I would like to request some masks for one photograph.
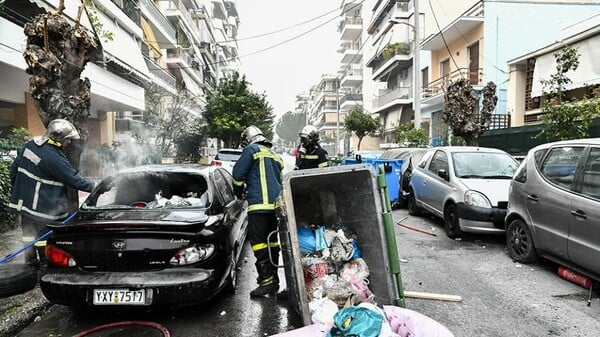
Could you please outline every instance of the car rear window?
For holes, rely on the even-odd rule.
[[[161,208],[209,207],[208,185],[203,175],[178,172],[177,173],[155,172],[137,173],[122,175],[114,179],[114,187],[106,192],[88,198],[82,207],[88,209],[144,208],[148,209]]]
[[[219,151],[215,157],[216,160],[227,161],[237,161],[241,155],[241,151]]]

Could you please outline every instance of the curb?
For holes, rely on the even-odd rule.
[[[44,311],[52,305],[46,300],[38,285],[34,289],[20,294],[4,298],[0,298],[0,337],[12,337],[31,323]]]

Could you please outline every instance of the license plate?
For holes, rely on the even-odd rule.
[[[93,294],[93,305],[142,305],[146,304],[146,294],[145,290],[112,289],[94,289]]]

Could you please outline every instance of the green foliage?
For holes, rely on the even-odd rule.
[[[204,140],[206,132],[206,126],[198,124],[190,126],[189,130],[181,135],[175,140],[176,150],[176,162],[198,162],[202,157],[199,150],[201,145]]]
[[[14,150],[19,150],[24,144],[28,140],[33,136],[27,129],[23,128],[14,128],[10,133],[7,138],[0,139],[0,152],[7,155],[9,151]]]
[[[297,142],[299,133],[306,124],[306,114],[287,111],[281,118],[275,127],[275,131],[282,140],[288,144]]]
[[[88,18],[98,37],[102,37],[105,42],[113,41],[114,37],[114,33],[104,29],[104,26],[98,17],[98,12],[103,12],[104,8],[95,4],[92,0],[85,0],[85,6],[87,13]]]
[[[564,86],[573,82],[565,75],[570,71],[574,71],[578,68],[580,55],[575,47],[566,46],[554,55],[556,63],[556,73],[552,74],[549,80],[544,80],[540,81],[543,87],[543,106],[542,110],[545,114],[540,118],[544,123],[544,129],[537,134],[536,138],[543,137],[548,141],[584,138],[589,136],[589,127],[594,117],[600,115],[600,100],[596,92],[596,98],[589,98],[585,97],[579,100],[566,101],[566,96],[564,90]]]
[[[8,160],[0,160],[0,233],[10,229],[15,228],[15,214],[8,211],[8,205],[10,201],[10,197],[12,189],[12,187],[9,176],[10,168],[12,161]]]
[[[389,59],[395,55],[401,54],[402,55],[409,55],[410,53],[410,45],[407,43],[402,42],[398,42],[396,43],[392,43],[385,46],[382,52],[382,56],[384,60],[385,60]]]
[[[425,146],[429,144],[429,138],[426,131],[422,128],[416,129],[413,122],[409,123],[404,123],[397,126],[394,131],[395,140],[397,143],[405,145],[407,147],[421,147]]]
[[[205,108],[204,117],[208,126],[208,136],[218,138],[225,142],[227,147],[237,147],[240,142],[240,135],[243,130],[250,125],[254,125],[260,128],[267,138],[271,139],[273,134],[272,128],[273,120],[273,109],[267,101],[264,94],[258,94],[250,91],[249,83],[244,76],[235,73],[220,80],[217,89],[207,94],[207,103]]]
[[[360,150],[360,146],[363,138],[369,134],[375,132],[380,129],[381,125],[379,119],[371,117],[369,114],[364,112],[362,106],[355,106],[349,113],[345,118],[344,122],[345,126],[345,129],[351,132],[354,132],[359,139],[357,146],[357,150]]]

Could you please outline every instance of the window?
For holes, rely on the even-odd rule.
[[[577,167],[584,149],[583,147],[560,147],[551,149],[548,155],[542,165],[541,169],[541,173],[546,179],[560,187],[570,189],[574,179]]]
[[[590,152],[585,168],[583,175],[582,189],[581,193],[585,195],[596,199],[600,199],[600,148],[593,148]]]
[[[424,169],[427,163],[427,162],[431,156],[433,152],[428,152],[424,154],[418,165],[419,168],[423,168]]]
[[[448,173],[449,173],[448,168],[449,167],[447,155],[442,151],[437,151],[433,157],[433,158],[429,167],[429,171],[433,172],[436,176],[437,175],[439,170],[444,170]]]
[[[214,174],[215,184],[216,188],[218,189],[218,193],[222,196],[224,206],[227,205],[235,199],[235,195],[234,194],[230,175],[222,170],[216,170]]]
[[[521,183],[525,183],[527,179],[527,168],[526,161],[523,161],[519,168],[517,170],[514,176],[513,180],[514,180]]]

